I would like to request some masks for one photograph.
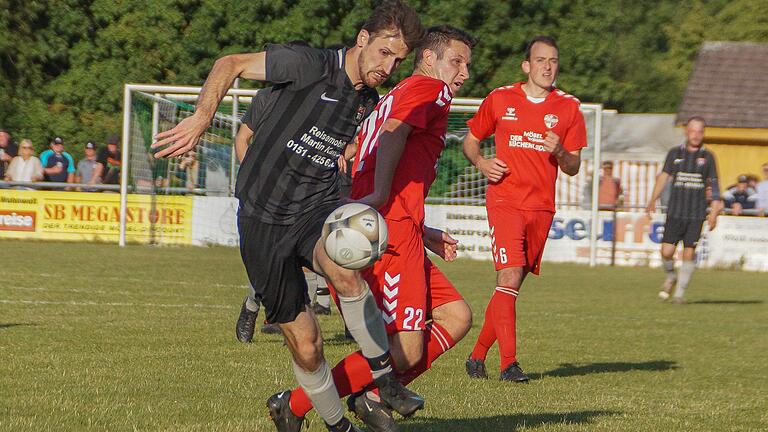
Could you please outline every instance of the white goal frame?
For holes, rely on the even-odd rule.
[[[194,101],[201,91],[202,87],[196,86],[149,85],[145,84],[125,84],[123,100],[122,153],[123,165],[121,171],[120,198],[120,223],[119,246],[126,246],[126,226],[129,166],[130,159],[131,115],[132,92],[143,92],[159,97],[165,97],[172,99]],[[601,161],[603,104],[581,103],[581,111],[591,111],[595,112],[594,123],[594,137],[593,160],[594,174],[592,180],[591,218],[590,239],[590,266],[596,266],[597,242],[597,233],[599,225],[598,210],[599,172]],[[232,103],[232,116],[218,115],[227,117],[231,121],[233,146],[240,121],[238,113],[240,97],[253,97],[259,90],[232,88],[227,91],[222,103]],[[483,99],[479,98],[454,98],[450,107],[451,112],[476,112]],[[158,103],[153,104],[153,125],[152,135],[158,134]],[[236,166],[235,152],[233,150],[231,164],[231,174]],[[230,194],[234,189],[234,180],[237,176],[231,175]]]

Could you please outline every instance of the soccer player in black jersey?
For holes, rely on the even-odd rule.
[[[406,416],[423,407],[423,400],[398,382],[392,370],[387,337],[379,309],[367,285],[357,272],[341,268],[326,255],[320,236],[324,219],[339,205],[337,160],[345,144],[352,140],[359,125],[377,104],[378,96],[374,88],[382,84],[422,37],[424,30],[415,11],[398,0],[387,0],[381,4],[365,22],[351,48],[335,50],[268,44],[264,52],[224,56],[216,61],[201,91],[195,112],[172,129],[156,136],[156,157],[176,157],[192,150],[209,125],[223,96],[236,77],[273,82],[280,93],[256,130],[239,171],[235,194],[240,202],[238,221],[242,256],[251,284],[264,290],[262,301],[268,321],[278,323],[292,356],[294,374],[331,431],[357,430],[344,416],[343,408],[322,351],[322,340],[318,323],[308,304],[308,295],[301,267],[308,267],[327,277],[337,290],[346,324],[367,360],[385,403]],[[299,431],[303,419],[293,416],[289,408],[290,392],[282,392],[268,399],[270,414],[279,431]]]
[[[703,223],[706,218],[710,231],[715,228],[718,215],[722,208],[716,163],[713,155],[703,147],[705,123],[702,117],[693,117],[687,122],[685,131],[686,141],[683,145],[670,150],[667,156],[661,173],[657,176],[651,199],[646,209],[649,215],[655,211],[655,204],[667,182],[671,179],[672,187],[662,241],[662,264],[667,276],[658,295],[663,300],[668,299],[676,283],[676,288],[672,302],[676,304],[684,304],[684,293],[695,269],[695,249],[699,240]],[[675,272],[674,257],[676,246],[681,240],[684,244],[683,259],[679,274]],[[711,201],[711,208],[707,214],[708,201]]]

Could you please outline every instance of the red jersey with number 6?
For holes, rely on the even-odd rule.
[[[467,122],[471,132],[475,137],[481,140],[495,134],[496,157],[507,164],[508,171],[498,183],[488,185],[486,196],[486,206],[501,203],[522,210],[542,210],[554,212],[555,185],[558,171],[557,161],[542,145],[547,131],[551,130],[560,137],[560,142],[569,153],[587,146],[584,118],[579,109],[580,102],[575,97],[557,89],[548,94],[543,101],[536,103],[528,99],[520,83],[495,89],[484,100],[475,116]]]
[[[380,100],[376,108],[364,122],[358,137],[359,146],[353,167],[353,179],[350,198],[359,199],[373,192],[377,154],[382,126],[387,119],[396,119],[408,124],[413,128],[408,137],[401,157],[395,171],[388,201],[378,210],[386,219],[395,220],[412,219],[417,226],[422,227],[424,220],[424,203],[430,187],[436,177],[437,161],[445,146],[445,137],[452,94],[449,88],[443,81],[422,75],[416,75],[404,79]]]

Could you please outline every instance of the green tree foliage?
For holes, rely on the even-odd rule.
[[[216,58],[227,53],[259,51],[267,42],[285,42],[300,39],[319,47],[352,42],[357,30],[377,0],[255,0],[247,2],[230,0],[0,0],[0,126],[11,130],[16,138],[30,137],[42,151],[51,135],[63,135],[76,157],[82,154],[82,145],[87,139],[102,144],[106,135],[120,130],[122,89],[124,82],[201,85]],[[627,1],[563,0],[407,0],[419,10],[426,25],[447,23],[466,29],[481,41],[473,53],[472,75],[460,95],[481,97],[497,86],[524,79],[520,68],[526,40],[537,34],[549,34],[559,39],[562,71],[558,86],[585,101],[603,102],[607,107],[633,112],[672,112],[677,108],[698,49],[704,40],[768,41],[768,3],[764,0]],[[410,57],[394,76],[393,82],[409,75],[412,64]]]

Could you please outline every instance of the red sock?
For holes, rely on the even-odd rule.
[[[500,365],[502,370],[516,361],[516,322],[515,305],[519,289],[515,288],[497,286],[489,306],[492,310],[494,328],[499,345]]]
[[[352,393],[360,391],[373,381],[370,367],[367,361],[359,350],[340,361],[332,370],[332,375],[340,397],[346,396]],[[289,404],[292,412],[296,415],[302,417],[306,415],[313,407],[311,401],[301,387],[298,387],[291,392]]]
[[[424,349],[422,357],[418,363],[410,369],[404,372],[400,377],[400,381],[405,385],[411,382],[431,367],[432,363],[444,353],[454,346],[455,342],[447,331],[434,321],[425,326],[424,337]]]
[[[493,308],[491,307],[492,297],[488,304],[485,313],[484,322],[473,350],[470,355],[470,358],[474,359],[485,360],[488,352],[495,342],[496,340],[496,335],[493,322]]]

